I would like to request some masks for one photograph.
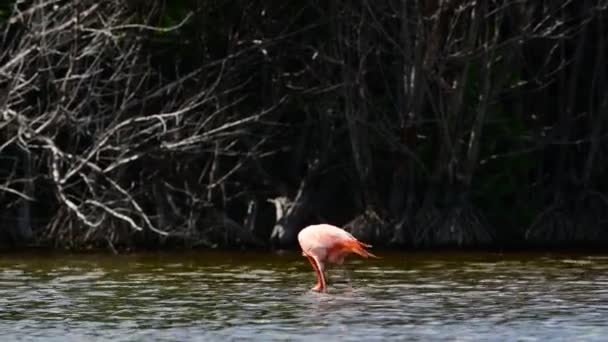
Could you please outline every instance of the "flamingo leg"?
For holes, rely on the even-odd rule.
[[[318,292],[322,292],[326,290],[326,285],[325,278],[321,269],[317,261],[314,257],[307,255],[305,255],[311,264],[314,270],[317,277],[317,284],[311,289]]]

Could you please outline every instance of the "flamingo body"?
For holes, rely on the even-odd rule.
[[[317,277],[317,283],[313,289],[315,291],[321,292],[327,289],[324,273],[327,264],[342,264],[345,257],[349,254],[354,253],[366,258],[371,257],[378,258],[364,248],[372,246],[359,241],[349,233],[338,227],[327,224],[318,224],[309,226],[301,230],[298,235],[298,241],[302,250],[303,256],[307,257],[313,268]]]

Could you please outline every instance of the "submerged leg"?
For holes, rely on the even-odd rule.
[[[326,287],[325,277],[324,276],[323,271],[321,266],[314,257],[308,255],[304,255],[307,257],[313,268],[317,277],[317,284],[311,289],[318,292],[322,292],[325,291]]]

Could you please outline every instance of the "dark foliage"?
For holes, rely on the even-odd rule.
[[[16,2],[0,6],[0,188],[2,241],[12,244],[31,242],[78,248],[90,246],[292,246],[298,231],[307,224],[323,221],[341,225],[370,242],[408,246],[546,245],[608,242],[608,157],[606,1],[474,1],[462,0],[359,2],[337,1],[141,1],[44,0]]]

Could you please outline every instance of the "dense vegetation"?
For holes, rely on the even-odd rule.
[[[607,2],[599,0],[556,1],[474,0],[353,2],[347,1],[160,1],[31,0],[0,4],[0,239],[6,245],[33,243],[64,247],[111,246],[290,246],[303,225],[323,221],[345,226],[363,239],[377,244],[403,246],[547,245],[608,242],[608,185]]]

